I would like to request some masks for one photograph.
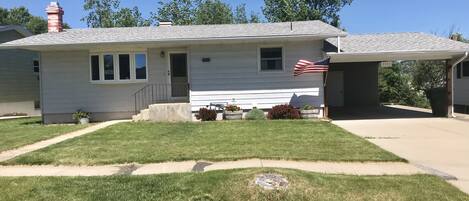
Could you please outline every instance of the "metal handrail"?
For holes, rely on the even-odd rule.
[[[188,98],[190,87],[188,83],[183,83],[161,84],[158,83],[154,84],[149,84],[140,89],[133,94],[134,98],[135,114],[138,114],[140,110],[148,108],[150,105],[158,103],[165,103],[176,102],[176,100],[180,101],[181,100],[176,98]]]

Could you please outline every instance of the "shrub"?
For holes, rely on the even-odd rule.
[[[89,120],[91,113],[80,110],[79,110],[74,113],[73,114],[73,119],[77,121],[78,121],[83,118],[88,118]]]
[[[300,119],[300,112],[292,106],[290,105],[284,104],[286,105],[278,105],[273,107],[271,111],[269,111],[268,116],[269,119]]]
[[[236,112],[234,111],[239,111],[242,109],[238,106],[233,104],[229,105],[228,104],[225,108],[225,111]]]
[[[203,121],[215,121],[217,117],[217,113],[216,110],[214,110],[206,108],[201,108],[196,116],[197,119]]]
[[[306,105],[305,105],[300,109],[305,110],[313,110],[316,108],[313,106],[308,104]]]
[[[254,108],[247,113],[245,117],[246,120],[265,120],[266,118],[264,113],[265,112],[261,110],[254,107]]]

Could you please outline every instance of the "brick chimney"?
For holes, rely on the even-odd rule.
[[[62,8],[60,6],[58,2],[50,2],[46,9],[46,12],[48,16],[48,32],[62,32],[63,30],[63,18],[64,12]]]

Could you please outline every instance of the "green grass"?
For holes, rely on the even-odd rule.
[[[86,127],[81,125],[41,125],[41,119],[37,117],[33,118],[26,118],[10,120],[0,120],[0,152],[16,148],[36,142],[47,139],[76,130]]]
[[[263,169],[246,169],[242,170],[218,171],[213,172],[158,175],[152,176],[124,176],[102,177],[46,177],[0,178],[0,201],[34,201],[38,200],[51,201],[92,201],[97,200],[104,201],[108,200],[145,201],[216,201],[220,200],[233,201],[247,201],[251,200],[262,201],[307,201],[311,200],[348,201],[374,200],[379,201],[431,201],[435,200],[442,201],[448,201],[469,200],[469,196],[437,177],[425,175],[405,176],[359,176],[327,175],[290,170]],[[252,184],[255,176],[262,173],[276,173],[285,176],[290,183],[288,189],[277,191],[266,191]]]
[[[365,140],[327,122],[295,121],[238,121],[234,122],[173,123],[124,123],[112,126],[78,138],[74,139],[7,161],[6,164],[44,164],[89,165],[129,163],[133,162],[142,163],[150,163],[168,161],[201,160],[220,161],[252,158],[275,159],[319,161],[398,161],[402,159],[370,143]]]

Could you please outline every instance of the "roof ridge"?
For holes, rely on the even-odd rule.
[[[305,20],[307,21],[302,21],[282,22],[265,22],[253,23],[233,24],[201,24],[181,25],[177,25],[167,26],[170,27],[203,27],[226,26],[237,26],[258,25],[274,25],[287,24],[294,23],[315,22],[320,22],[325,24],[326,25],[330,25],[320,20]],[[162,28],[159,26],[142,26],[138,27],[113,27],[105,28],[101,27],[95,28],[80,28],[64,29],[67,30],[71,31],[78,30],[95,30],[116,29],[122,29],[143,28]]]

